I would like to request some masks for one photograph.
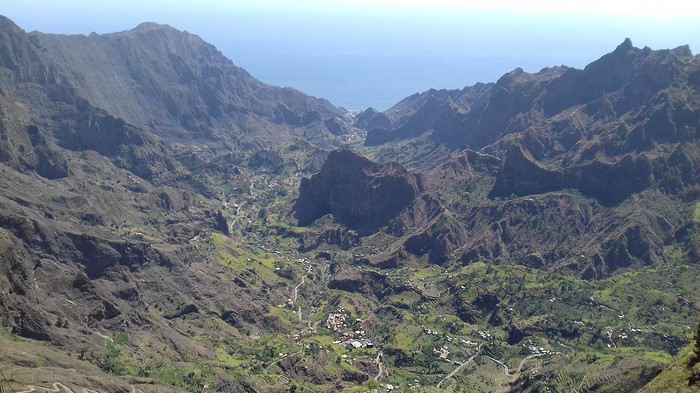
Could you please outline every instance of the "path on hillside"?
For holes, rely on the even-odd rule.
[[[298,292],[299,288],[303,285],[308,274],[308,272],[302,276],[300,281],[293,289],[291,298],[293,306],[297,302],[298,298]],[[302,349],[287,356],[279,358],[267,365],[264,369],[268,369],[282,360],[301,354],[303,351],[303,345]],[[309,327],[311,327],[311,321],[303,321],[303,314],[301,305],[297,305],[297,309],[296,313],[299,319],[299,321],[303,323],[306,322]]]
[[[111,342],[114,342],[114,340],[110,337],[101,333],[98,329],[95,328],[94,331],[97,336]]]
[[[246,201],[241,201],[238,205],[235,216],[234,216],[232,221],[229,225],[229,233],[233,233],[235,229],[235,226],[240,217],[241,210]]]
[[[597,300],[592,296],[590,296],[590,300],[595,304],[600,307],[616,313],[624,318],[624,313],[623,311],[610,306]]]
[[[483,343],[478,346],[477,352],[464,362],[462,363],[450,373],[446,376],[437,384],[437,388],[440,389],[445,382],[456,375],[457,374],[465,367],[472,362],[473,362],[476,357],[480,354],[483,344]]]
[[[522,359],[515,371],[511,372],[511,369],[509,369],[508,365],[501,361],[490,356],[484,356],[488,359],[503,367],[504,375],[510,377],[516,376],[521,373],[522,369],[524,365],[528,360],[542,356],[545,354],[532,354]]]
[[[34,392],[41,393],[100,393],[99,391],[87,388],[83,388],[78,392],[75,391],[69,388],[64,384],[59,382],[55,382],[49,387],[43,387],[32,385],[26,385],[27,390],[19,391],[15,393],[32,393]],[[143,391],[134,387],[132,384],[130,387],[130,393],[143,393]]]
[[[295,303],[297,302],[298,298],[298,290],[305,282],[306,274],[303,276],[302,276],[301,280],[298,285],[295,286],[293,290],[292,302]]]
[[[30,393],[34,392],[53,393],[77,393],[65,385],[59,382],[55,382],[49,387],[43,387],[31,385],[26,385],[27,390],[20,391],[16,393]],[[98,391],[86,388],[82,388],[79,392],[86,393],[99,393]]]
[[[293,306],[297,302],[298,298],[298,291],[301,286],[305,283],[305,280],[308,274],[308,273],[303,276],[302,277],[300,282],[294,287],[292,297],[292,302]],[[296,313],[297,313],[299,321],[303,323],[304,322],[303,317],[302,309],[301,305],[298,305]],[[310,321],[307,322],[310,324]]]
[[[303,346],[302,349],[287,356],[281,357],[280,357],[266,366],[265,368],[266,370],[283,360],[286,359],[293,357],[302,353],[303,351]]]
[[[378,381],[386,372],[383,365],[383,352],[379,350],[377,356],[374,361],[375,363],[378,367],[378,372],[376,376],[374,378],[375,381]]]

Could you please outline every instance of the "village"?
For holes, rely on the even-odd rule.
[[[334,313],[330,313],[326,321],[326,327],[333,332],[339,333],[343,336],[334,342],[334,344],[340,344],[349,349],[374,348],[374,343],[366,337],[366,334],[364,330],[349,330],[346,322],[349,318],[348,315],[342,307],[338,307]],[[354,320],[354,324],[362,324],[362,320],[358,318]]]

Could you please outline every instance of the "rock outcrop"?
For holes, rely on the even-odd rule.
[[[560,190],[564,188],[578,189],[581,193],[593,197],[603,204],[608,206],[618,204],[631,195],[641,191],[651,186],[653,181],[651,160],[642,155],[626,155],[613,162],[597,160],[563,169],[557,169],[549,168],[539,162],[525,149],[521,145],[517,145],[508,152],[489,196],[495,197],[523,196]]]
[[[420,177],[410,173],[400,165],[395,163],[379,164],[371,161],[349,150],[338,150],[330,153],[321,171],[310,178],[303,179],[300,186],[300,194],[292,210],[300,225],[307,225],[327,214],[332,214],[337,221],[364,234],[372,233],[395,217],[419,195],[422,190],[422,182]]]
[[[532,155],[520,145],[512,148],[506,155],[496,181],[490,193],[490,197],[506,197],[512,195],[518,195],[518,196],[542,193],[562,189],[564,177],[560,171],[547,168],[532,157]]]

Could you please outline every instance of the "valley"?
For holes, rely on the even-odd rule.
[[[685,47],[667,50],[638,49],[628,40],[584,69],[553,67],[531,74],[517,69],[495,82],[454,90],[432,90],[409,97],[387,111],[350,112],[295,90],[266,85],[250,75],[197,36],[150,22],[121,33],[67,36],[25,32],[6,17],[0,20],[0,392],[133,393],[180,392],[621,392],[652,391],[680,373],[676,363],[689,357],[700,305],[700,58]],[[694,389],[691,370],[677,383]]]

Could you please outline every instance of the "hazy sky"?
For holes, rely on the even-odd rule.
[[[323,97],[349,109],[362,109],[368,106],[385,109],[407,95],[430,88],[460,88],[473,83],[494,81],[502,74],[518,66],[533,72],[547,66],[564,64],[581,67],[613,49],[627,36],[639,47],[665,48],[688,44],[696,51],[700,48],[700,1],[590,0],[498,0],[484,1],[462,0],[210,0],[0,0],[0,11],[25,29],[56,33],[100,33],[127,30],[144,21],[164,23],[199,35],[258,78],[272,84],[294,87],[310,94]]]

